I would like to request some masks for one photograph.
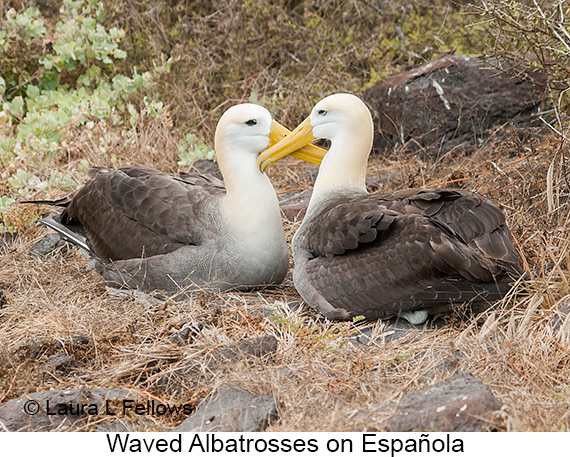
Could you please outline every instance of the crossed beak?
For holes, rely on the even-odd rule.
[[[320,165],[323,158],[327,151],[309,143],[316,139],[312,133],[312,126],[308,117],[291,132],[285,127],[275,121],[272,122],[270,136],[270,147],[260,154],[257,164],[259,169],[263,172],[273,163],[288,155],[295,157],[302,160]]]

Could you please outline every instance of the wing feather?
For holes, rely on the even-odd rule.
[[[392,194],[378,195],[339,196],[326,201],[298,232],[295,243],[308,254],[306,264],[302,265],[304,278],[332,307],[345,309],[352,315],[362,314],[371,318],[385,317],[404,311],[425,307],[449,306],[452,300],[495,299],[505,292],[504,282],[508,282],[509,275],[520,271],[518,260],[503,213],[487,199],[467,192],[432,189],[407,189]]]
[[[171,252],[185,245],[199,244],[210,234],[200,228],[204,220],[212,217],[209,213],[213,200],[223,195],[224,189],[216,183],[209,185],[209,181],[204,178],[189,179],[185,178],[176,178],[155,169],[139,166],[117,169],[98,168],[91,172],[91,178],[73,197],[71,202],[62,215],[63,223],[79,220],[84,227],[91,246],[96,255],[105,260],[116,260],[158,255]]]

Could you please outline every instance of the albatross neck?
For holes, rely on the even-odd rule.
[[[309,211],[323,199],[331,194],[346,191],[366,194],[366,171],[368,158],[372,144],[371,135],[350,135],[348,131],[339,131],[331,141],[331,147],[323,159],[315,183],[312,197],[309,206]]]
[[[274,189],[268,177],[257,169],[257,155],[248,151],[239,151],[235,150],[230,151],[231,158],[227,161],[227,154],[224,160],[219,161],[220,170],[224,178],[226,189],[226,194],[223,198],[223,206],[225,214],[236,224],[240,225],[244,228],[260,224],[281,225],[281,221],[277,197]]]
[[[274,193],[271,183],[265,174],[260,172],[257,167],[257,155],[250,152],[239,152],[234,150],[230,153],[232,158],[219,159],[219,167],[222,175],[223,175],[226,188],[226,195],[231,199],[246,195],[257,194],[260,190],[271,188],[271,193]]]

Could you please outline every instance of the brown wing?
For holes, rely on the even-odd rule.
[[[454,234],[454,235],[473,248],[479,250],[486,256],[511,268],[520,269],[519,257],[513,244],[512,236],[506,222],[505,214],[494,204],[490,200],[479,195],[464,191],[440,189],[406,189],[392,194],[387,198],[395,205],[407,205],[402,211],[408,213],[412,212],[411,207],[416,208],[423,214],[446,225]]]
[[[304,238],[304,248],[317,256],[331,257],[344,255],[346,251],[354,250],[375,240],[380,232],[388,229],[399,213],[391,210],[374,199],[357,197],[344,200],[339,203],[331,201],[324,210],[320,212],[318,219],[311,223],[310,235]]]
[[[181,172],[178,177],[174,177],[174,179],[195,186],[207,187],[213,191],[220,191],[225,192],[225,183],[220,179],[212,175],[201,174],[197,173],[193,173]]]
[[[402,311],[448,305],[452,301],[468,301],[484,295],[488,300],[499,296],[506,291],[498,279],[517,269],[518,260],[502,215],[498,217],[493,205],[480,197],[464,199],[467,203],[462,207],[461,199],[470,195],[437,191],[423,192],[408,192],[404,195],[370,195],[330,200],[300,231],[297,243],[309,253],[309,259],[304,266],[304,278],[333,307],[347,310],[351,315],[364,315],[370,318],[386,317]],[[494,243],[484,243],[485,233],[499,233],[499,249],[493,249]],[[491,253],[502,254],[499,260],[477,245],[482,244]],[[471,204],[481,198],[477,206]]]
[[[207,178],[197,177],[191,180],[187,177],[175,178],[157,170],[145,167],[135,166],[116,170],[102,168],[94,169],[91,173],[91,179],[75,193],[68,207],[62,215],[62,222],[69,223],[77,220],[84,226],[90,245],[97,256],[104,260],[115,260],[145,257],[171,252],[185,245],[200,244],[210,233],[202,229],[202,224],[210,219],[209,210],[212,200],[223,194],[223,188],[216,184],[210,186]]]

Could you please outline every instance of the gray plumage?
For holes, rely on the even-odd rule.
[[[360,315],[371,319],[386,318],[406,312],[424,309],[431,313],[450,310],[454,304],[498,300],[509,290],[513,278],[521,274],[519,262],[503,213],[487,199],[467,192],[438,189],[407,189],[392,194],[372,195],[348,192],[335,193],[325,199],[308,215],[295,235],[293,243],[293,253],[295,261],[294,281],[297,289],[304,299],[328,317],[334,319],[346,319]]]
[[[289,256],[282,225],[277,197],[268,177],[256,168],[258,153],[268,146],[270,133],[274,122],[267,110],[257,105],[246,104],[230,108],[221,118],[216,131],[216,148],[219,166],[225,181],[202,175],[183,174],[175,177],[149,167],[135,166],[118,169],[96,168],[90,170],[88,182],[71,196],[50,203],[64,208],[59,218],[49,218],[49,225],[64,235],[75,227],[84,232],[89,249],[98,260],[97,269],[110,284],[149,291],[158,290],[174,292],[189,288],[215,290],[242,289],[281,283],[288,269]],[[67,239],[74,241],[74,237],[68,233]]]
[[[518,258],[503,212],[486,198],[465,191],[438,189],[407,189],[384,195],[367,194],[365,183],[367,162],[372,143],[374,126],[370,112],[361,100],[351,94],[337,94],[326,97],[316,104],[309,117],[284,139],[261,154],[259,164],[269,163],[318,138],[330,139],[332,145],[322,161],[306,215],[291,243],[295,265],[293,275],[295,287],[306,302],[327,317],[333,319],[348,319],[361,315],[371,319],[402,315],[415,323],[427,317],[427,313],[446,311],[459,303],[498,300],[509,290],[512,279],[522,273]]]

